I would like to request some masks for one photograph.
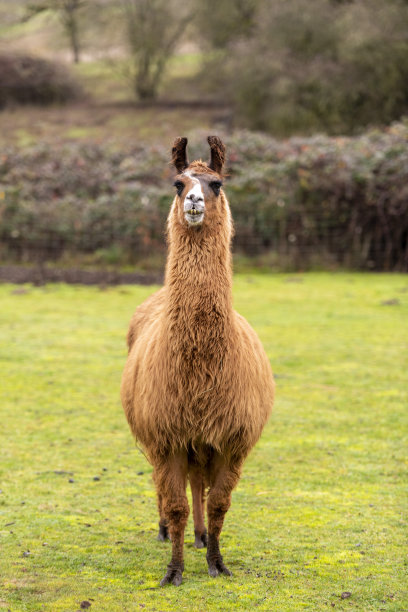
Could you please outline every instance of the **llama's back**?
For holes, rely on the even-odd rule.
[[[165,297],[165,287],[164,287],[145,300],[142,304],[138,306],[131,319],[127,336],[127,342],[129,353],[137,337],[144,331],[144,330],[159,314],[163,309]]]

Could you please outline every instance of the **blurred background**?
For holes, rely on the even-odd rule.
[[[227,191],[236,226],[234,247],[236,269],[294,270],[323,269],[408,271],[408,2],[404,0],[249,0],[0,0],[0,277],[16,281],[83,274],[84,270],[102,271],[115,279],[134,273],[151,278],[161,275],[165,258],[164,226],[173,191],[169,152],[175,136],[188,136],[190,158],[208,157],[207,134],[216,133],[224,139],[229,151]]]

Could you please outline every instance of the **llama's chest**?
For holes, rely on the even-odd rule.
[[[197,400],[210,392],[219,380],[223,370],[223,366],[227,353],[227,347],[211,343],[205,345],[186,343],[169,350],[169,379],[170,391],[174,397],[179,398],[184,407],[191,406],[193,410],[197,410],[205,402]]]
[[[172,369],[173,373],[179,380],[204,382],[208,377],[213,378],[222,366],[223,361],[229,350],[230,334],[225,324],[220,324],[217,313],[213,311],[209,312],[202,312],[198,310],[189,314],[189,316],[176,320],[174,324],[165,334],[163,343],[167,365]]]
[[[167,440],[194,440],[198,436],[216,447],[222,440],[230,440],[240,432],[253,428],[254,414],[261,428],[269,413],[273,394],[272,382],[269,364],[259,342],[246,324],[241,330],[235,329],[220,342],[220,333],[210,335],[205,338],[188,333],[179,337],[177,342],[172,342],[171,334],[156,335],[153,328],[133,347],[129,367],[133,372],[133,385],[129,385],[128,396],[133,405],[134,425],[138,437],[143,440],[143,435],[156,436],[160,431]],[[256,436],[261,432],[258,426]]]

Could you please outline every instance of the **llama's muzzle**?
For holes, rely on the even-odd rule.
[[[205,206],[203,197],[200,194],[194,193],[192,189],[187,195],[184,201],[184,212],[186,221],[191,225],[197,225],[202,223],[204,216]]]

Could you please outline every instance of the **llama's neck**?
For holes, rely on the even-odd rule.
[[[177,336],[183,335],[183,342],[194,344],[199,349],[227,341],[232,319],[232,279],[230,245],[230,232],[222,232],[216,237],[210,235],[198,238],[193,232],[169,232],[169,251],[166,269],[167,304],[166,313],[169,334]]]

